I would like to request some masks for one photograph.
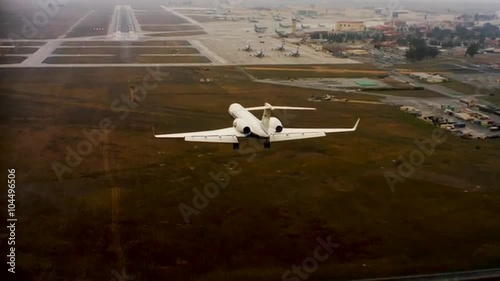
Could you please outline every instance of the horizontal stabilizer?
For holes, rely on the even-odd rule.
[[[254,107],[244,108],[249,111],[264,110],[268,109],[271,110],[312,110],[316,110],[315,108],[305,107],[301,107],[283,106],[273,106],[267,103],[263,106]]]
[[[237,137],[235,136],[186,136],[184,139],[189,142],[200,142],[219,143],[237,143],[239,142]]]

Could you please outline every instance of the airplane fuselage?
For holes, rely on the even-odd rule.
[[[265,127],[261,121],[256,116],[251,113],[238,103],[234,103],[230,105],[228,112],[236,121],[232,123],[234,127],[237,119],[242,120],[250,129],[252,134],[258,137],[265,138],[269,138],[269,129]]]

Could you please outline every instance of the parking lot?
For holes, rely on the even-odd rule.
[[[464,121],[452,115],[446,114],[442,107],[443,105],[449,108],[455,108],[455,112],[464,112],[468,109],[472,111],[479,112],[488,116],[495,123],[500,124],[500,116],[493,114],[482,112],[477,109],[469,108],[464,104],[455,99],[442,97],[444,98],[411,99],[403,98],[391,98],[391,100],[387,99],[386,101],[394,105],[403,106],[408,106],[416,108],[421,112],[421,116],[419,118],[424,119],[431,116],[437,117],[439,116],[451,123],[455,122],[458,123],[465,123],[466,128],[460,129],[452,129],[452,131],[457,134],[462,133],[467,134],[471,134],[473,138],[484,138],[490,136],[500,135],[500,131],[492,131],[488,128],[477,124],[474,124],[470,121]]]

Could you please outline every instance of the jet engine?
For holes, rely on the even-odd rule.
[[[278,118],[274,117],[271,117],[269,123],[270,130],[275,130],[275,132],[282,132],[283,128],[283,126],[281,122]]]
[[[233,123],[233,127],[239,132],[247,135],[251,133],[251,129],[248,125],[243,119],[239,118],[236,118]]]

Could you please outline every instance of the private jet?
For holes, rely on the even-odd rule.
[[[259,58],[263,58],[265,55],[263,51],[264,50],[259,50],[261,51],[257,51],[254,55],[254,56]]]
[[[353,128],[284,128],[282,123],[277,117],[271,117],[272,110],[316,110],[315,108],[282,106],[273,106],[267,103],[263,106],[245,108],[238,103],[234,103],[229,106],[228,112],[234,119],[232,127],[216,130],[169,134],[156,134],[153,126],[153,134],[155,138],[184,138],[185,141],[194,142],[227,143],[232,143],[235,150],[239,149],[239,138],[253,138],[263,142],[264,148],[270,148],[273,142],[287,141],[323,137],[330,133],[355,132],[361,119],[358,119]],[[250,111],[259,111],[263,110],[262,120],[260,120]]]

